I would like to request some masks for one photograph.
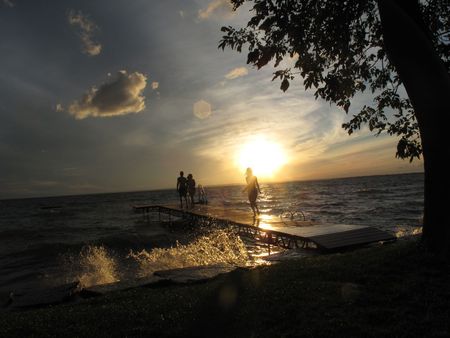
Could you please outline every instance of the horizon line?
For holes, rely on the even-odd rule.
[[[164,191],[174,189],[173,188],[166,188],[159,188],[151,189],[135,190],[113,191],[96,192],[92,193],[68,194],[55,195],[22,197],[6,198],[0,198],[0,201],[22,200],[27,199],[55,198],[62,197],[90,196],[94,195],[113,194],[134,193],[147,192]],[[328,178],[314,179],[299,179],[280,181],[276,181],[264,182],[261,184],[279,184],[295,182],[306,182],[323,181],[343,179],[361,178],[368,177],[388,176],[405,175],[409,175],[424,174],[423,170],[416,172],[395,173],[387,174],[362,175],[354,176],[344,176]],[[243,183],[227,183],[225,184],[215,184],[207,186],[203,185],[204,189],[206,187],[214,188],[235,186],[242,185],[246,185]]]

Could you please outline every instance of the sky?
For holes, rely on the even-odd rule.
[[[247,6],[233,13],[226,0],[87,0],[0,0],[0,198],[13,198],[175,188],[178,172],[192,173],[197,182],[205,186],[244,183],[245,151],[250,143],[260,146],[252,152],[274,166],[270,173],[257,166],[254,170],[261,182],[320,179],[415,172],[423,172],[423,162],[395,159],[397,138],[383,135],[376,137],[365,128],[349,136],[341,126],[365,104],[370,103],[372,97],[366,94],[355,97],[348,114],[330,103],[315,99],[312,91],[305,91],[301,79],[296,79],[285,94],[279,89],[280,83],[272,80],[274,69],[268,66],[258,70],[246,64],[246,53],[218,49],[222,26],[242,26],[250,16]],[[282,159],[273,157],[277,151],[282,153]],[[282,65],[288,65],[294,60],[287,58]]]

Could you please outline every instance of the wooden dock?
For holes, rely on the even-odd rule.
[[[341,224],[321,224],[301,219],[285,218],[273,215],[261,215],[257,218],[253,217],[250,211],[231,209],[222,206],[196,205],[191,209],[182,209],[174,205],[163,206],[159,205],[137,205],[132,208],[137,212],[141,212],[145,215],[151,212],[157,212],[160,220],[165,214],[169,221],[175,217],[189,220],[194,223],[204,225],[217,224],[231,227],[237,230],[239,234],[256,238],[270,245],[275,245],[286,248],[314,248],[326,252],[337,251],[378,242],[396,241],[396,237],[382,230],[368,226]]]

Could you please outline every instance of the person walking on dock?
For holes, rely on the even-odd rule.
[[[179,194],[180,202],[180,207],[183,208],[183,199],[184,197],[185,204],[187,209],[188,204],[187,203],[187,180],[184,176],[184,172],[182,171],[180,171],[180,177],[178,177],[177,182],[177,190]]]
[[[191,204],[191,208],[195,207],[194,206],[194,198],[196,191],[196,183],[194,179],[192,174],[188,174],[187,179],[187,189],[189,196],[189,197]]]
[[[251,168],[247,168],[246,171],[246,181],[247,185],[243,190],[243,192],[247,191],[250,204],[252,210],[255,217],[260,214],[258,207],[256,203],[257,195],[261,193],[260,187],[256,176],[253,175],[253,172]]]

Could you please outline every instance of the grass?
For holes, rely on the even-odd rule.
[[[172,286],[156,288],[142,288],[111,293],[101,297],[45,308],[16,312],[4,312],[0,318],[0,337],[57,336],[78,336],[163,337],[167,336],[254,337],[444,337],[450,336],[450,264],[422,251],[414,240],[340,254],[327,255],[280,263],[251,270],[238,270],[202,284]]]

